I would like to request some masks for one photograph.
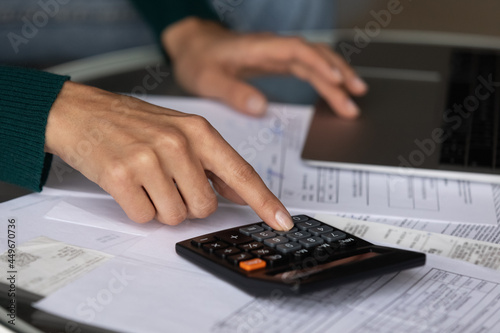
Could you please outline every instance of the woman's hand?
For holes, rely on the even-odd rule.
[[[327,45],[311,43],[297,37],[281,37],[271,34],[238,34],[230,31],[216,23],[195,18],[187,18],[166,28],[162,35],[162,43],[172,60],[176,77],[181,85],[190,92],[201,96],[219,99],[234,108],[248,114],[260,115],[265,112],[267,102],[263,94],[242,80],[246,78],[263,74],[291,74],[310,83],[339,115],[348,118],[355,118],[359,113],[359,109],[348,95],[363,95],[367,90],[367,86],[338,54],[334,53]]]
[[[292,225],[290,215],[282,204],[269,190],[255,171],[221,136],[203,117],[184,113],[152,105],[134,98],[115,94],[72,82],[66,82],[50,111],[46,131],[46,151],[57,155],[113,196],[131,219],[142,224],[154,218],[166,224],[177,224],[188,218],[203,218],[214,212],[217,206],[216,196],[209,182],[211,180],[215,189],[223,196],[237,203],[250,205],[260,217],[272,227],[278,229],[290,229]]]

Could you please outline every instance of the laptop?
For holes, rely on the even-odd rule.
[[[495,183],[500,183],[500,51],[492,49],[435,45],[372,42],[365,48],[349,54],[352,65],[371,87],[366,96],[355,100],[361,109],[362,115],[356,120],[341,119],[332,112],[324,101],[317,103],[302,153],[302,159],[313,165],[364,170],[404,175],[438,177]],[[355,44],[338,43],[340,53]]]

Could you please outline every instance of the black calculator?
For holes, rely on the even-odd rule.
[[[176,250],[178,254],[249,293],[258,296],[270,295],[277,290],[290,294],[298,294],[360,279],[425,265],[425,254],[417,252],[375,245],[339,229],[305,215],[292,216],[295,225],[289,232],[274,230],[263,222],[254,223],[203,235],[176,243]]]

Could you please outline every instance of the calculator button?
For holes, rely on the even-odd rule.
[[[262,259],[266,261],[270,267],[276,267],[288,263],[288,258],[281,254],[275,254],[273,255],[269,255],[262,258]]]
[[[316,236],[319,236],[324,233],[332,232],[334,228],[324,225],[316,227],[310,228],[307,231],[311,233]]]
[[[302,248],[293,252],[292,251],[292,256],[293,260],[297,261],[301,261],[311,256],[312,254],[312,250]]]
[[[297,227],[301,230],[306,230],[313,227],[317,227],[321,225],[321,223],[317,221],[311,220],[303,222],[301,222],[296,224]]]
[[[197,247],[201,247],[203,244],[212,242],[216,242],[217,240],[215,237],[211,236],[201,236],[203,237],[198,237],[191,240],[191,244]]]
[[[266,261],[263,260],[258,258],[254,258],[254,259],[247,260],[245,261],[241,261],[239,264],[240,268],[241,268],[247,271],[251,271],[264,268],[266,267]]]
[[[238,230],[245,235],[249,236],[250,235],[253,233],[260,232],[264,230],[265,229],[258,225],[252,225],[247,227],[241,228]]]
[[[299,244],[294,242],[287,242],[289,243],[281,244],[277,245],[276,248],[277,251],[283,254],[287,254],[301,249],[303,247]]]
[[[203,250],[207,251],[211,253],[212,253],[217,250],[226,248],[230,245],[226,243],[221,241],[215,241],[217,242],[203,244],[202,246]]]
[[[298,231],[299,230],[295,227],[290,230],[288,231],[280,231],[274,230],[275,233],[281,236],[285,236],[290,233]]]
[[[296,231],[298,232],[291,233],[286,235],[286,237],[290,239],[292,241],[297,241],[300,239],[312,236],[311,233],[303,231]]]
[[[340,240],[337,242],[340,247],[343,248],[351,247],[356,245],[356,240],[354,238],[350,237],[345,239]]]
[[[323,234],[320,236],[328,242],[330,243],[338,241],[346,238],[346,234],[340,231],[337,230],[335,231]]]
[[[263,229],[268,230],[272,230],[272,226],[271,228],[269,225],[265,223],[261,223],[260,225]]]
[[[228,232],[215,235],[218,239],[233,245],[236,245],[251,242],[252,240],[253,239],[249,236],[244,235],[236,231],[230,231],[232,232]]]
[[[254,233],[250,236],[257,241],[262,241],[268,238],[275,237],[276,235],[277,234],[271,231],[263,231],[255,233]]]
[[[334,257],[337,248],[338,247],[328,243],[323,243],[315,248],[313,251],[314,252],[313,257],[319,261],[325,261],[329,260],[333,255]]]
[[[324,241],[321,237],[315,236],[311,236],[313,237],[304,238],[299,240],[299,245],[300,243],[303,247],[308,248],[314,247],[323,243],[324,243]]]
[[[258,242],[250,242],[252,243],[242,244],[244,245],[239,245],[239,248],[245,251],[250,251],[259,249],[263,247],[263,244]]]
[[[235,265],[237,265],[242,261],[248,260],[253,258],[254,257],[250,254],[246,252],[243,252],[238,254],[230,256],[227,257],[227,261]]]
[[[267,248],[262,248],[257,250],[251,251],[251,254],[255,256],[260,258],[264,256],[271,255],[276,253],[273,249],[269,248],[265,247]]]
[[[283,236],[276,236],[278,237],[269,238],[264,240],[264,244],[273,248],[279,244],[286,243],[288,242],[288,238],[287,238]]]
[[[294,223],[304,222],[309,220],[310,218],[308,216],[302,215],[295,215],[297,216],[292,216],[292,219]]]
[[[228,248],[217,250],[215,252],[216,255],[222,258],[225,258],[231,255],[237,254],[241,252],[241,250],[235,247],[228,247]]]

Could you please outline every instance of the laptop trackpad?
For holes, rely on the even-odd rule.
[[[431,142],[434,130],[440,127],[443,104],[438,102],[443,100],[440,94],[443,83],[438,81],[418,81],[372,78],[365,78],[370,87],[369,93],[356,101],[361,109],[362,114],[357,120],[347,120],[336,117],[323,100],[318,104],[315,112],[304,148],[302,158],[308,160],[390,166],[400,166],[403,160],[407,160],[412,152],[416,150],[424,151],[424,158],[413,167],[434,168],[438,165],[439,155],[439,145]]]

